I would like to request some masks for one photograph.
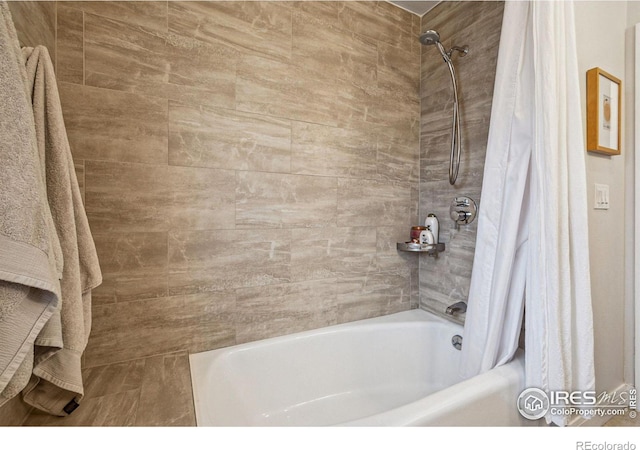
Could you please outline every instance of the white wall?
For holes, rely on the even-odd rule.
[[[625,73],[626,83],[624,88],[626,103],[626,131],[625,136],[628,150],[625,155],[625,164],[626,168],[625,177],[626,190],[625,221],[625,237],[627,250],[625,255],[626,271],[625,295],[626,299],[625,306],[625,320],[626,324],[625,335],[625,381],[630,384],[638,385],[634,379],[634,344],[635,287],[635,269],[634,265],[635,253],[635,229],[636,225],[635,198],[635,98],[635,67],[636,63],[635,56],[635,24],[640,22],[640,1],[630,1],[627,5],[627,28],[625,34],[625,63],[626,69]]]
[[[589,209],[590,261],[594,317],[596,382],[596,391],[610,391],[619,387],[624,382],[625,290],[625,153],[633,150],[626,141],[623,128],[622,156],[603,156],[587,152],[587,174]],[[575,5],[578,61],[581,76],[580,85],[583,102],[583,121],[586,131],[586,71],[594,67],[599,67],[622,80],[625,88],[625,31],[627,24],[627,2],[597,1],[577,1]],[[610,210],[593,210],[595,183],[606,184],[610,186]],[[623,112],[628,107],[623,98]]]

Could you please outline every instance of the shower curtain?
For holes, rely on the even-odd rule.
[[[558,2],[514,1],[505,5],[486,159],[477,237],[462,353],[461,374],[468,378],[509,361],[517,349],[523,314],[525,309],[525,345],[526,387],[536,387],[548,391],[595,390],[593,335],[589,267],[586,177],[574,24],[573,3],[569,1]],[[566,426],[567,417],[546,413],[546,422]]]

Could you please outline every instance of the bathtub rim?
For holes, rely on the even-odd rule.
[[[428,311],[417,308],[394,313],[386,315],[346,322],[308,330],[252,341],[200,352],[193,353],[189,355],[190,362],[202,358],[206,355],[217,359],[218,355],[229,354],[250,349],[277,344],[281,342],[306,338],[312,336],[319,336],[347,330],[355,327],[392,324],[405,323],[411,323],[432,322],[450,326],[457,329],[460,335],[463,331],[463,326],[439,317]]]
[[[458,410],[460,403],[455,401],[466,394],[468,400],[476,400],[481,392],[486,395],[486,391],[478,390],[479,386],[491,387],[496,394],[500,391],[493,382],[497,376],[508,382],[524,383],[524,353],[523,349],[518,349],[512,360],[487,372],[472,377],[410,403],[373,415],[357,419],[340,424],[340,426],[352,427],[357,426],[420,426],[426,421],[438,419],[444,414]],[[521,418],[521,425],[534,425],[534,421],[530,423]],[[515,413],[517,397],[514,396],[512,404]],[[461,424],[461,426],[482,426],[476,425]]]

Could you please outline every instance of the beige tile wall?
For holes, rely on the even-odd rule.
[[[34,47],[40,45],[44,45],[48,50],[52,59],[55,64],[56,58],[56,3],[52,1],[9,1],[8,4],[17,33],[19,41],[22,46]]]
[[[448,175],[452,106],[452,88],[449,70],[434,46],[426,46],[422,48],[421,71],[420,210],[419,215],[422,224],[429,213],[436,214],[440,222],[440,241],[446,244],[446,250],[437,258],[420,258],[420,304],[422,308],[443,316],[447,306],[468,297],[476,238],[477,221],[456,230],[449,216],[450,203],[458,195],[473,197],[479,206],[498,52],[504,2],[442,2],[422,17],[422,30],[435,29],[440,33],[444,47],[469,45],[469,53],[466,57],[452,56],[457,73],[461,111],[461,122],[463,153],[458,179],[454,187],[449,184]],[[453,317],[454,321],[463,322],[464,315]]]
[[[84,359],[87,368],[179,351],[194,352],[417,307],[417,257],[397,254],[395,242],[406,240],[410,226],[417,221],[420,102],[419,98],[420,50],[417,40],[420,19],[384,2],[57,2],[59,84],[70,142],[84,189],[86,207],[104,273],[104,284],[94,292],[93,329]]]

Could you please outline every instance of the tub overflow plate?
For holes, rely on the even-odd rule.
[[[463,338],[459,335],[454,335],[451,340],[451,342],[454,348],[458,349],[456,350],[461,350]]]

